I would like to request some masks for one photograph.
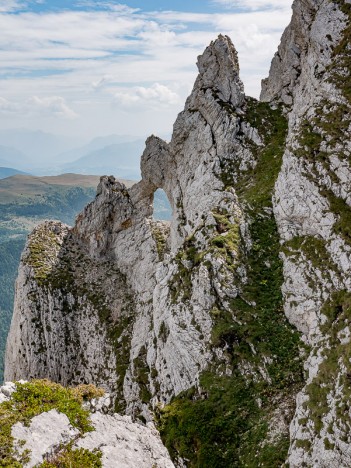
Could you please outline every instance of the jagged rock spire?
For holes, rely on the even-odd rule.
[[[198,79],[202,81],[202,87],[207,88],[211,88],[218,92],[218,97],[223,100],[230,103],[236,107],[241,105],[244,99],[244,87],[239,75],[239,69],[238,54],[231,40],[228,36],[219,35],[218,38],[209,45],[200,57],[199,55],[197,64],[200,74]]]

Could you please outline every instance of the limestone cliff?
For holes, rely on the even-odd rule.
[[[45,376],[62,383],[93,382],[106,388],[112,394],[116,410],[148,422],[155,415],[165,443],[178,466],[280,466],[287,460],[291,466],[349,466],[349,376],[350,248],[349,169],[350,142],[349,27],[350,4],[345,1],[295,0],[292,21],[273,60],[269,78],[263,81],[261,103],[244,95],[236,51],[229,37],[219,36],[198,59],[199,75],[183,112],[177,118],[170,144],[151,136],[141,159],[142,181],[128,189],[111,177],[102,177],[95,201],[86,207],[73,228],[49,222],[37,228],[29,238],[19,271],[14,315],[7,346],[5,378],[12,380]],[[173,212],[171,223],[153,221],[153,193],[160,187],[167,193]]]
[[[305,366],[308,373],[307,385],[297,398],[297,409],[291,428],[290,466],[317,466],[334,467],[351,465],[350,444],[350,334],[349,328],[351,279],[350,195],[351,105],[350,82],[350,2],[339,0],[333,2],[315,0],[307,2],[295,1],[292,22],[285,32],[277,54],[273,60],[269,78],[263,82],[262,100],[285,103],[289,119],[289,129],[282,167],[275,187],[274,210],[281,238],[284,264],[284,310],[289,319],[303,334],[304,341],[312,347]]]

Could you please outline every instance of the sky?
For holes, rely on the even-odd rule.
[[[196,58],[220,33],[229,35],[238,51],[242,77],[247,95],[259,97],[261,79],[267,76],[271,60],[277,48],[282,33],[291,18],[291,0],[127,0],[122,3],[110,0],[0,0],[0,129],[23,128],[86,138],[112,134],[144,136],[149,134],[170,135],[176,116],[183,108],[197,74]]]

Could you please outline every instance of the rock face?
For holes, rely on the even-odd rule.
[[[302,367],[298,348],[299,338],[282,313],[282,264],[279,258],[279,242],[271,201],[275,181],[280,169],[287,127],[286,120],[281,112],[244,95],[235,48],[228,37],[219,36],[198,59],[199,75],[184,110],[177,118],[172,139],[169,144],[153,136],[148,139],[141,163],[142,181],[128,189],[111,177],[102,177],[95,201],[85,208],[72,230],[58,223],[48,222],[33,232],[24,251],[17,283],[16,305],[6,353],[6,379],[49,378],[64,384],[91,382],[104,387],[112,394],[115,409],[148,422],[157,411],[173,458],[226,466],[235,457],[247,459],[251,456],[255,437],[262,441],[262,451],[256,456],[264,458],[266,449],[282,457],[281,451],[272,449],[286,440],[294,406],[294,395],[302,386]],[[203,448],[200,460],[192,442],[178,440],[182,435],[172,429],[173,420],[183,419],[186,425],[195,420],[199,430],[209,424],[187,412],[187,404],[196,407],[206,401],[213,411],[218,411],[217,394],[230,402],[230,408],[218,416],[218,422],[199,443]],[[168,196],[173,211],[171,223],[155,222],[152,217],[153,194],[160,187]],[[224,440],[227,422],[237,434],[252,433],[246,445],[238,438],[230,451],[215,442],[219,433]],[[245,393],[247,410],[236,413],[235,404]],[[172,407],[161,408],[183,392],[188,396]],[[264,406],[261,400],[261,391],[273,393]],[[269,339],[273,327],[277,333],[276,339]],[[282,432],[271,430],[278,423]]]
[[[67,444],[79,435],[79,431],[71,426],[67,416],[58,412],[54,409],[34,417],[27,428],[22,423],[18,423],[13,426],[11,432],[14,439],[19,445],[19,441],[26,441],[19,449],[20,453],[25,450],[30,450],[30,460],[24,465],[29,468],[34,467],[43,462],[45,456],[53,454],[61,444]]]
[[[25,426],[22,422],[18,422],[12,426],[11,431],[13,442],[18,459],[24,454],[28,452],[28,458],[22,465],[26,468],[30,468],[41,465],[44,461],[52,461],[69,447],[73,451],[81,449],[93,453],[101,452],[101,463],[104,468],[122,467],[127,468],[149,468],[155,466],[162,468],[174,468],[173,464],[166,449],[163,445],[158,432],[151,422],[146,426],[133,422],[129,416],[111,415],[104,414],[109,396],[105,395],[104,397],[95,399],[84,404],[94,413],[90,415],[91,430],[83,435],[77,428],[72,426],[68,417],[56,409],[52,409],[36,415]],[[6,402],[11,403],[12,396],[16,390],[16,383],[8,382],[0,388],[0,404]],[[88,466],[81,460],[80,466]]]
[[[155,466],[162,468],[174,468],[173,464],[166,449],[163,445],[158,433],[151,423],[148,427],[132,422],[130,417],[116,415],[107,415],[97,412],[90,417],[94,430],[79,438],[79,431],[71,426],[67,416],[54,409],[34,417],[28,427],[18,422],[12,429],[12,435],[16,441],[25,441],[21,445],[20,451],[30,450],[30,460],[23,466],[30,468],[37,466],[46,459],[54,455],[58,450],[60,446],[73,442],[73,449],[83,448],[92,452],[99,449],[102,453],[102,467],[107,468],[123,467],[128,468],[148,468]]]
[[[289,118],[289,130],[282,168],[275,187],[274,210],[281,238],[284,262],[284,307],[287,317],[303,334],[304,339],[312,348],[305,366],[308,373],[307,385],[297,398],[297,410],[291,426],[291,443],[288,461],[291,467],[310,466],[334,467],[351,465],[349,391],[350,351],[349,306],[351,270],[350,205],[351,96],[350,91],[350,3],[345,1],[315,1],[295,2],[292,22],[285,32],[277,54],[273,60],[269,78],[263,82],[262,99],[286,104]]]
[[[95,449],[100,449],[103,455],[102,458],[103,466],[107,468],[114,468],[118,466],[132,468],[147,468],[155,466],[162,468],[175,468],[166,449],[162,443],[158,432],[151,422],[146,426],[132,422],[131,418],[127,416],[113,415],[105,415],[97,412],[91,416],[91,418],[95,431],[89,433],[83,438],[75,443],[75,447],[87,449],[91,451]]]
[[[65,384],[91,381],[110,391],[116,410],[148,422],[156,411],[164,441],[178,466],[279,466],[287,460],[291,467],[310,466],[350,466],[350,332],[349,325],[351,291],[350,276],[350,121],[350,3],[343,0],[294,1],[293,16],[272,63],[269,77],[263,81],[261,103],[244,95],[236,51],[229,37],[219,36],[198,59],[199,75],[182,113],[177,118],[170,144],[154,136],[148,138],[141,162],[142,181],[128,189],[111,177],[102,177],[95,200],[80,214],[73,229],[51,221],[34,230],[23,254],[17,284],[15,308],[6,354],[5,379],[47,377]],[[153,193],[160,187],[167,193],[173,212],[170,224],[153,221]]]

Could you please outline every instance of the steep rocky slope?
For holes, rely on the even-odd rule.
[[[1,260],[0,269],[0,385],[3,381],[4,359],[7,336],[10,326],[14,302],[14,284],[17,274],[18,267],[27,236],[35,226],[50,218],[57,219],[69,223],[73,223],[76,216],[95,196],[97,186],[99,182],[99,177],[83,176],[68,174],[62,176],[50,177],[36,177],[28,175],[17,175],[0,180],[0,256]]]
[[[104,386],[113,395],[115,409],[148,422],[155,412],[164,442],[178,466],[279,466],[287,460],[290,466],[350,466],[350,326],[350,189],[349,185],[350,125],[350,4],[345,1],[295,0],[292,21],[273,60],[269,78],[263,81],[261,102],[245,96],[240,78],[236,50],[228,37],[219,36],[198,59],[199,74],[193,90],[175,124],[171,143],[150,136],[141,161],[142,181],[128,189],[110,177],[102,177],[95,201],[86,207],[72,230],[59,223],[46,223],[34,231],[23,254],[18,280],[15,309],[7,350],[5,375],[9,379],[45,377],[64,383],[92,382]],[[160,187],[167,193],[173,212],[171,223],[154,222],[152,218],[153,193]]]
[[[308,371],[307,385],[297,398],[297,409],[291,428],[290,466],[350,466],[350,369],[350,286],[351,250],[350,223],[351,219],[350,204],[351,95],[350,90],[350,2],[332,1],[295,2],[293,20],[284,35],[278,52],[273,60],[269,78],[263,82],[262,99],[284,103],[289,114],[289,132],[281,170],[275,189],[274,210],[281,238],[284,263],[284,310],[289,319],[303,334],[304,339],[312,348],[305,367]]]

